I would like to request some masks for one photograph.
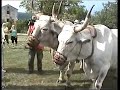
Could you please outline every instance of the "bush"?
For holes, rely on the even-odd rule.
[[[17,26],[16,27],[18,33],[26,33],[28,29],[28,22],[30,21],[26,20],[18,20],[16,23]]]

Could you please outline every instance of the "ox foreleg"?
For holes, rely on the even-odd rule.
[[[87,79],[94,81],[96,77],[97,76],[93,74],[93,71],[89,62],[84,62],[83,65],[83,69],[85,73]]]
[[[110,63],[109,65],[102,66],[98,75],[98,77],[95,82],[94,87],[95,85],[95,89],[100,90],[102,86],[102,84],[105,78],[110,67]]]
[[[60,71],[60,75],[57,81],[59,83],[64,83],[66,81],[64,77],[65,71],[64,71],[66,66],[67,66],[69,62],[65,62],[62,66],[59,67]]]
[[[69,62],[66,74],[67,74],[67,79],[66,84],[67,86],[71,86],[70,82],[70,78],[72,74],[75,64],[74,60],[73,62]]]
[[[52,59],[53,61],[54,53],[55,51],[51,48],[50,47],[50,51]]]
[[[80,60],[80,69],[83,73],[84,71],[84,59]]]

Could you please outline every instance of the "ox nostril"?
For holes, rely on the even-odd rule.
[[[64,60],[63,55],[58,52],[57,51],[54,55],[54,56],[53,60],[56,64],[61,65],[65,63],[65,58]]]
[[[58,59],[59,57],[56,53],[54,57],[56,59]]]
[[[54,58],[56,59],[60,59],[60,57],[59,53],[55,53]]]

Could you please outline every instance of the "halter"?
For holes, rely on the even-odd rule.
[[[53,60],[56,64],[61,65],[62,65],[66,62],[67,58],[65,55],[64,57],[64,55],[58,52],[56,53],[59,53],[61,55],[63,55],[61,56],[65,59],[62,59],[58,58],[60,59],[55,59]],[[93,55],[94,51],[94,47],[93,40],[93,36],[92,39],[92,49],[91,54],[87,56],[88,57],[81,59],[84,60],[88,59]],[[82,49],[82,45],[85,43],[86,43],[90,42],[89,38],[86,42],[81,42],[80,46],[81,45],[80,51],[79,49],[78,57],[77,55],[76,60],[78,60],[78,58],[80,55]],[[70,51],[71,52],[79,42],[78,41]],[[67,56],[70,54],[68,52]]]
[[[89,55],[85,58],[82,59],[84,60],[88,59],[93,55],[94,49],[93,39],[93,37],[92,40],[92,50],[90,55]],[[81,43],[81,48],[79,52],[78,57],[75,59],[78,60],[79,55],[80,55],[83,43]],[[91,42],[89,41],[85,41],[87,42],[83,42],[86,43]]]
[[[92,50],[90,56],[89,54],[86,58],[82,58],[85,60],[89,58],[93,55],[94,49],[93,38],[92,39]],[[90,40],[85,41],[87,42],[81,42],[80,46],[82,47],[80,49],[78,55],[76,59],[77,60],[80,55],[82,48],[83,44],[86,43],[90,42]],[[71,52],[79,42],[78,41],[70,51]],[[69,54],[68,52],[68,54],[67,57]]]

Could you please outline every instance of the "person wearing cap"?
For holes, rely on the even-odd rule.
[[[34,47],[30,47],[29,50],[29,58],[28,65],[29,73],[28,71],[29,74],[33,73],[34,69],[34,59],[36,54],[37,56],[37,69],[40,74],[42,71],[42,64],[43,54],[44,46],[40,44],[38,46]],[[28,37],[32,35],[34,28],[35,30],[34,24],[36,17],[34,16],[32,16],[32,20],[30,20],[28,26],[29,24],[29,28],[27,32],[28,36]]]

